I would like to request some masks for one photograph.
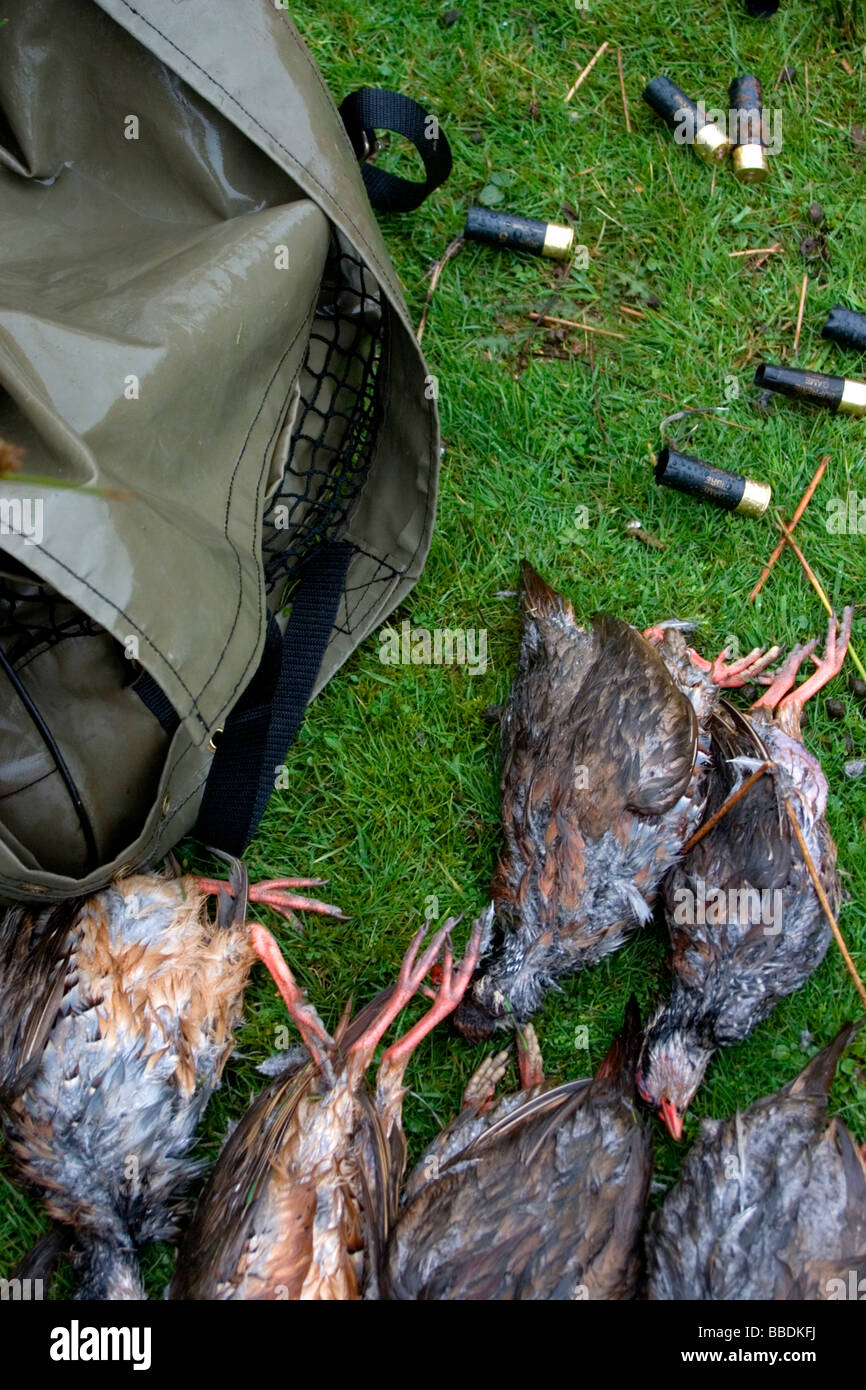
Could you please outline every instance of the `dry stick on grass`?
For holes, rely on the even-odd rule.
[[[559,326],[581,329],[589,333],[593,333],[618,339],[627,340],[627,335],[581,322],[573,321],[541,313],[529,312],[529,318],[537,322],[544,322]]]
[[[765,761],[757,770],[750,775],[713,815],[709,817],[687,841],[680,852],[681,858],[703,839],[764,774],[773,769],[775,765],[770,761]]]
[[[461,250],[464,243],[464,238],[462,233],[450,243],[443,255],[433,266],[430,282],[416,336],[416,340],[420,344],[425,329],[432,298],[445,265]]]
[[[822,908],[830,926],[834,937],[863,1004],[866,1008],[866,990],[857,970],[841,932],[819,876],[801,828],[788,798],[784,797],[784,804],[803,858]]]
[[[631,134],[632,130],[625,88],[622,59],[622,52],[621,47],[617,47],[617,60],[619,79],[625,123],[626,133]]]
[[[806,575],[819,597],[829,617],[834,615],[832,606],[820,582],[808,562],[800,547],[792,534],[792,529],[780,520],[776,523],[797,557]],[[861,677],[866,681],[866,670],[863,666],[849,639],[848,654]]]
[[[830,459],[830,455],[826,454],[822,458],[814,475],[799,503],[790,523],[791,532],[796,527],[807,507],[823,476]],[[788,539],[783,537],[776,547],[749,596],[747,601],[751,602],[756,598],[773,568],[782,554]]]
[[[635,309],[621,303],[618,307],[619,312],[630,316],[640,320],[643,320],[646,316],[643,312]]]
[[[751,248],[729,252],[729,258],[735,258],[756,255],[767,256],[771,254],[777,253],[783,249],[780,243],[778,242],[767,248]]]
[[[603,54],[609,46],[609,41],[605,40],[600,46],[590,61],[582,71],[569,91],[564,99],[566,103],[570,101],[598,60]]]
[[[796,353],[798,348],[803,318],[806,297],[808,285],[808,274],[804,274],[801,289],[793,347],[794,353]]]

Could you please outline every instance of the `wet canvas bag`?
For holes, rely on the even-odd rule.
[[[426,190],[358,160],[405,100],[384,92],[355,95],[341,117],[284,8],[264,0],[6,0],[0,40],[0,897],[56,899],[93,888],[162,854],[194,827],[206,842],[239,852],[253,833],[306,703],[410,589],[424,564],[433,524],[439,447],[435,404],[371,205],[377,185],[382,206],[416,205]],[[430,185],[447,172],[447,144],[432,130]]]

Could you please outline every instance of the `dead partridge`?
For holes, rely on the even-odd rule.
[[[388,1243],[382,1297],[396,1300],[493,1300],[626,1299],[634,1297],[640,1275],[642,1234],[651,1167],[651,1138],[634,1105],[634,1070],[642,1030],[635,1000],[631,1000],[622,1031],[594,1079],[577,1080],[546,1091],[536,1087],[494,1102],[475,1093],[460,1115],[434,1142],[408,1180],[398,1220]]]
[[[769,760],[774,770],[757,781],[675,868],[665,884],[665,911],[673,948],[671,997],[658,1008],[648,1027],[637,1076],[638,1091],[660,1114],[673,1138],[681,1138],[683,1118],[716,1049],[741,1041],[787,996],[803,985],[824,959],[832,933],[791,826],[786,801],[795,814],[828,899],[836,912],[841,895],[836,869],[836,849],[825,818],[828,786],[818,761],[802,744],[799,719],[805,702],[841,669],[850,635],[851,609],[846,609],[840,635],[831,620],[824,659],[812,657],[816,642],[795,647],[747,717],[722,702],[713,718],[709,814],[720,809],[754,770]],[[817,669],[800,687],[793,689],[799,665],[810,656]]]
[[[17,1175],[36,1191],[59,1228],[36,1248],[31,1261],[45,1274],[65,1247],[70,1250],[79,1276],[79,1299],[143,1299],[137,1252],[147,1243],[175,1236],[183,1188],[201,1167],[188,1158],[198,1122],[230,1054],[248,973],[255,956],[245,920],[248,897],[285,910],[304,906],[337,914],[338,909],[287,893],[288,879],[248,889],[245,867],[233,860],[230,883],[150,874],[127,877],[89,898],[39,910],[9,908],[0,925],[0,1116]],[[208,921],[207,895],[221,893],[216,924]]]
[[[256,949],[269,969],[310,1054],[310,1060],[292,1075],[279,1076],[258,1096],[224,1146],[181,1247],[169,1296],[179,1300],[346,1300],[377,1296],[382,1254],[394,1216],[406,1157],[402,1123],[403,1077],[410,1055],[420,1040],[457,1005],[477,960],[482,924],[476,923],[463,963],[455,970],[450,943],[451,919],[422,947],[427,928],[418,932],[403,962],[398,980],[349,1023],[347,1014],[332,1038],[296,984],[274,941],[262,927],[253,928]],[[368,1090],[365,1077],[381,1037],[419,988],[441,953],[441,979],[430,1011],[381,1056],[374,1095]]]
[[[455,1018],[466,1037],[487,1037],[496,1029],[525,1023],[560,978],[589,966],[615,950],[650,917],[659,884],[699,822],[704,803],[709,721],[720,684],[692,662],[679,623],[667,623],[642,634],[619,618],[601,613],[588,628],[578,625],[572,606],[524,563],[524,629],[518,665],[501,724],[501,799],[504,845],[492,888],[497,933]],[[744,668],[753,675],[773,654],[752,653]]]
[[[795,1080],[727,1121],[703,1121],[700,1137],[687,1155],[678,1181],[650,1222],[647,1239],[647,1297],[654,1300],[764,1300],[861,1298],[866,1290],[866,1159],[842,1121],[829,1118],[827,1095],[839,1057],[860,1024],[846,1024],[833,1041],[813,1058]]]

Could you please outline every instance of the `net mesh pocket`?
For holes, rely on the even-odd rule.
[[[268,590],[279,600],[303,561],[320,542],[339,538],[367,477],[378,426],[380,407],[378,376],[382,356],[384,325],[380,288],[368,267],[344,238],[334,232],[306,356],[299,378],[300,395],[285,448],[286,460],[280,482],[266,505],[263,535],[264,565]]]

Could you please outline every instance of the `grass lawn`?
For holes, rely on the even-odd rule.
[[[276,793],[249,857],[251,875],[324,873],[331,879],[325,894],[352,915],[348,923],[308,920],[303,937],[278,928],[294,969],[328,1024],[335,1024],[350,994],[361,1004],[392,977],[432,895],[441,914],[466,912],[458,941],[483,905],[499,842],[497,731],[482,714],[509,689],[521,632],[517,604],[496,594],[516,588],[523,555],[572,598],[581,616],[605,607],[640,626],[668,616],[696,619],[702,651],[823,635],[826,616],[792,555],[784,555],[755,605],[745,600],[778,536],[771,516],[777,505],[789,516],[824,452],[832,461],[797,534],[836,607],[855,602],[854,642],[866,657],[866,552],[863,535],[828,533],[829,499],[865,491],[866,421],[834,417],[782,399],[760,411],[751,376],[764,358],[863,378],[866,361],[820,340],[826,310],[839,301],[866,311],[866,33],[835,23],[833,4],[786,0],[772,21],[748,20],[742,0],[643,0],[639,5],[462,1],[457,22],[444,24],[445,5],[307,0],[295,17],[336,98],[361,85],[393,87],[415,96],[439,116],[455,155],[452,179],[414,216],[384,219],[384,231],[416,322],[423,306],[429,267],[463,226],[466,209],[496,174],[505,209],[561,222],[564,206],[590,256],[586,270],[469,245],[445,268],[432,304],[423,344],[438,385],[445,444],[438,525],[425,575],[391,622],[488,631],[488,669],[382,666],[371,638],[312,707],[290,757],[291,789]],[[726,1116],[787,1081],[860,1005],[838,951],[834,945],[818,973],[744,1044],[717,1056],[685,1122],[688,1143],[705,1116]],[[560,1079],[594,1070],[618,1027],[632,989],[646,1012],[666,986],[666,940],[660,923],[550,999],[536,1021],[548,1071]],[[726,167],[714,173],[674,140],[639,97],[646,81],[663,72],[709,106],[727,107],[728,82],[748,70],[762,78],[766,107],[781,113],[783,144],[766,185],[745,188]],[[829,812],[847,895],[840,924],[866,975],[866,778],[848,779],[842,765],[866,754],[863,712],[844,675],[816,699],[804,731],[830,782]],[[651,461],[662,418],[685,407],[726,405],[725,413],[673,424],[671,434],[687,451],[773,484],[773,510],[759,521],[735,517],[653,485]],[[443,1028],[421,1045],[409,1070],[405,1119],[413,1155],[451,1115],[481,1054]],[[255,1067],[273,1048],[284,1014],[263,971],[255,972],[238,1051],[206,1119],[199,1152],[210,1158],[261,1082]],[[20,1259],[44,1224],[39,1208],[6,1182],[0,1192],[0,1264]],[[833,1103],[855,1133],[866,1139],[866,1041],[859,1039],[842,1065]],[[528,317],[543,310],[615,333],[549,335]],[[655,1121],[657,1177],[668,1184],[684,1154]],[[146,1257],[154,1293],[170,1272],[171,1251],[159,1247]],[[611,44],[568,105],[564,94],[604,39]],[[799,350],[792,350],[800,285],[810,275]],[[649,549],[624,531],[634,517],[665,546]],[[615,56],[620,46],[632,131],[627,134]],[[762,261],[729,253],[776,243],[783,249]],[[845,717],[830,718],[827,698],[842,700]],[[792,83],[776,83],[783,67],[796,69]],[[814,203],[823,205],[824,222],[809,220]]]

